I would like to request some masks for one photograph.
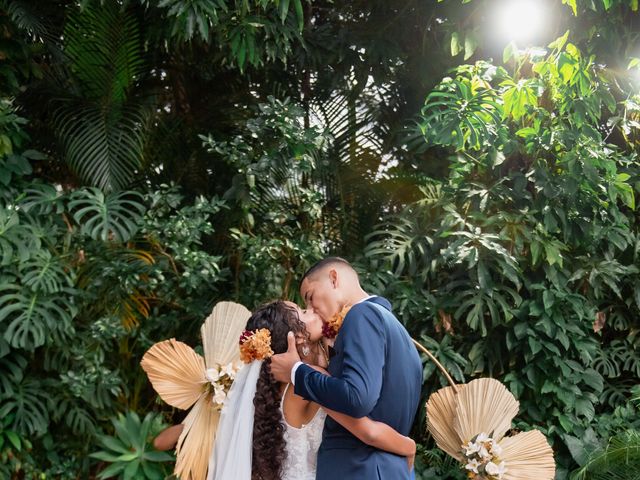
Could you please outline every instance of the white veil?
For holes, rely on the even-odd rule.
[[[263,362],[259,360],[255,360],[249,364],[245,364],[237,374],[229,392],[222,411],[208,470],[207,480],[251,480],[252,458],[254,414],[254,399],[257,382]]]

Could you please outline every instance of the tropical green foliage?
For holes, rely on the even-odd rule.
[[[296,275],[307,268],[322,255],[322,244],[326,238],[321,219],[323,208],[326,204],[314,174],[317,160],[325,149],[326,137],[317,128],[306,128],[302,125],[303,111],[288,101],[283,102],[270,98],[270,103],[259,105],[259,115],[248,120],[241,133],[229,141],[217,142],[211,137],[202,137],[210,151],[219,155],[237,171],[225,196],[234,200],[243,213],[240,225],[230,228],[230,235],[237,244],[234,262],[235,280],[239,288],[237,294],[242,301],[249,304],[258,299],[268,299],[283,295],[288,296],[297,288]]]
[[[606,443],[599,439],[592,430],[586,430],[586,441],[582,442],[575,438],[570,445],[572,456],[581,467],[572,474],[571,479],[610,479],[636,478],[640,473],[640,437],[638,429],[639,422],[637,414],[640,406],[640,387],[636,386],[632,390],[632,397],[627,404],[619,406],[609,418],[605,418],[603,424],[610,423],[609,431],[615,433]]]
[[[234,299],[250,308],[275,297],[296,298],[297,278],[313,261],[331,252],[354,260],[368,291],[387,295],[412,335],[430,349],[459,383],[481,375],[500,378],[518,398],[522,407],[515,428],[540,428],[552,442],[561,480],[573,472],[581,478],[614,477],[617,465],[631,475],[639,428],[635,386],[639,377],[640,244],[637,213],[640,104],[633,75],[638,72],[638,0],[567,0],[546,2],[554,19],[534,48],[498,40],[488,31],[496,0],[443,0],[436,2],[373,0],[351,2],[264,0],[249,2],[215,0],[38,2],[0,0],[0,393],[0,476],[10,478],[105,478],[109,476],[158,478],[168,457],[148,450],[148,441],[160,424],[183,419],[160,403],[138,365],[143,352],[154,342],[173,337],[197,346],[199,326],[217,300]],[[416,478],[460,478],[465,473],[439,451],[425,433],[423,408],[413,430],[419,444]],[[431,362],[424,361],[424,398],[446,382]]]
[[[614,98],[615,90],[598,68],[564,37],[551,44],[549,53],[516,55],[511,59],[514,72],[482,62],[458,68],[451,78],[446,78],[427,98],[418,127],[429,143],[450,148],[451,173],[448,179],[428,186],[428,196],[408,207],[402,215],[392,218],[373,236],[368,255],[375,259],[386,259],[395,273],[431,295],[420,298],[423,308],[434,323],[420,326],[427,332],[434,328],[451,337],[455,350],[471,360],[468,370],[501,377],[520,400],[524,424],[542,426],[560,451],[559,439],[580,438],[606,400],[616,406],[628,391],[628,383],[636,374],[638,293],[637,223],[626,213],[636,208],[633,181],[638,175],[633,151],[608,143],[602,131],[602,111],[610,115],[623,113]]]
[[[62,84],[64,89],[56,103],[53,121],[56,126],[56,133],[64,147],[65,159],[72,170],[84,181],[106,190],[120,189],[128,185],[134,172],[140,167],[146,122],[144,102],[135,97],[135,87],[144,71],[143,49],[138,21],[132,12],[125,10],[114,1],[101,6],[91,4],[81,12],[76,11],[69,15],[63,34],[65,43],[64,50],[71,74],[72,86]],[[60,84],[67,78],[57,80]]]
[[[142,421],[135,412],[127,412],[126,416],[120,414],[117,420],[113,418],[112,422],[115,432],[114,436],[101,435],[96,438],[103,450],[90,454],[91,457],[111,464],[97,475],[99,479],[118,477],[122,479],[138,479],[161,480],[165,477],[167,468],[159,463],[175,460],[174,456],[168,453],[154,450],[151,444],[152,438],[160,432],[162,428],[161,417],[149,412]]]
[[[276,60],[284,62],[291,52],[293,43],[299,41],[304,22],[303,0],[260,0],[256,1],[198,0],[185,1],[181,0],[161,0],[157,6],[170,24],[170,36],[181,42],[196,39],[228,49],[235,64],[242,70],[249,66],[257,67]],[[144,4],[152,2],[142,0]]]
[[[141,354],[159,335],[193,335],[212,304],[211,296],[216,284],[225,276],[218,257],[203,250],[202,236],[215,232],[210,221],[223,205],[219,200],[199,198],[191,205],[173,186],[142,194],[130,191],[105,193],[93,187],[65,192],[26,176],[32,172],[29,159],[43,156],[21,151],[21,142],[28,140],[20,128],[23,120],[9,113],[5,134],[12,142],[1,166],[4,176],[11,178],[0,202],[2,263],[0,281],[0,413],[3,419],[1,454],[10,461],[3,468],[7,476],[18,475],[75,475],[90,468],[87,460],[94,436],[108,418],[127,408],[149,408],[154,398],[141,394],[149,389],[137,367]],[[159,478],[159,469],[140,463],[149,478]],[[50,431],[66,432],[67,441],[54,443]],[[143,453],[152,461],[170,458],[151,453]],[[153,421],[148,417],[142,424],[146,430]],[[132,461],[117,465],[134,469]],[[25,166],[16,171],[14,164]]]

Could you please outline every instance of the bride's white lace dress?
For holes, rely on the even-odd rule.
[[[326,413],[320,408],[309,423],[299,428],[294,427],[288,424],[284,418],[283,404],[289,385],[285,389],[280,406],[283,416],[285,429],[284,434],[284,438],[286,442],[286,449],[287,457],[283,466],[282,480],[315,480],[316,476],[317,454],[322,438],[322,434]]]

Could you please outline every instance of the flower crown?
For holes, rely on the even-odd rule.
[[[323,336],[327,338],[332,339],[336,337],[341,327],[345,317],[350,309],[351,309],[351,305],[347,304],[348,305],[343,306],[341,310],[333,315],[327,322],[323,322],[323,326],[322,330]]]
[[[241,335],[239,341],[240,347],[240,359],[245,363],[250,363],[254,360],[263,360],[272,356],[274,353],[271,348],[271,334],[269,330],[264,328],[253,331],[245,330]]]

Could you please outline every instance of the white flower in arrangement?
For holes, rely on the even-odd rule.
[[[501,455],[503,450],[502,448],[497,442],[493,441],[491,447],[490,451],[493,456],[499,456]]]
[[[227,396],[224,387],[216,385],[215,384],[214,389],[213,402],[217,404],[222,405],[224,402]]]
[[[465,468],[468,472],[469,479],[495,480],[501,480],[506,470],[506,465],[504,461],[500,461],[499,456],[502,452],[502,449],[494,439],[482,431],[466,444],[462,445],[462,451],[466,458],[467,462]]]
[[[233,362],[223,365],[217,365],[205,371],[205,376],[207,380],[213,388],[209,390],[211,394],[212,401],[218,408],[222,407],[227,397],[227,393],[231,386],[240,367],[240,365]]]
[[[226,365],[222,367],[221,368],[221,374],[227,375],[229,378],[234,379],[236,374],[239,369],[238,365],[233,362],[231,362]]]
[[[478,473],[478,468],[481,464],[478,460],[474,459],[471,459],[467,464],[465,467],[468,470],[474,473]]]
[[[486,446],[488,442],[484,442],[486,443],[482,443],[479,445],[478,454],[483,460],[488,460],[494,457],[493,456],[493,455],[489,453],[489,452]]]
[[[476,442],[474,442],[470,441],[469,443],[463,446],[465,456],[470,456],[474,454],[479,451],[480,447],[480,445]]]
[[[221,376],[219,371],[218,368],[210,368],[205,371],[205,375],[206,379],[212,384],[215,384]]]
[[[493,462],[488,462],[485,467],[485,471],[490,475],[494,476],[496,478],[501,479],[506,471],[506,466],[504,460],[497,465]]]

